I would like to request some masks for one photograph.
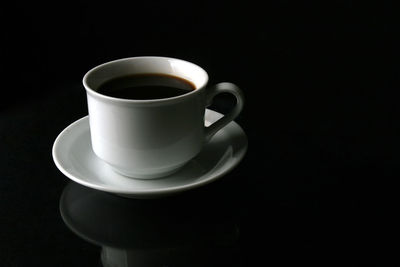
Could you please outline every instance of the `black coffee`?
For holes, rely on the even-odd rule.
[[[191,82],[179,77],[165,74],[136,74],[132,75],[122,76],[107,81],[100,85],[97,92],[108,96],[126,99],[140,100],[159,99],[172,97],[182,95],[195,89],[195,85]]]

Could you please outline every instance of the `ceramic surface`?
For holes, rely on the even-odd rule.
[[[239,88],[232,83],[220,83],[207,89],[208,75],[202,68],[190,62],[178,59],[163,57],[135,57],[121,59],[105,63],[90,70],[83,78],[83,84],[87,93],[88,108],[92,147],[95,154],[110,165],[117,171],[127,176],[146,179],[156,178],[168,175],[176,171],[199,153],[205,144],[211,137],[239,114],[243,106],[243,97]],[[143,73],[158,73],[176,76],[191,81],[197,88],[185,94],[168,98],[144,100],[137,100],[117,98],[103,95],[96,91],[103,82],[122,76]],[[236,98],[236,104],[233,109],[220,120],[206,129],[203,120],[206,107],[210,104],[215,95],[223,92],[232,93]]]
[[[91,148],[89,121],[87,116],[73,123],[60,133],[55,142],[53,148],[53,158],[58,169],[69,178],[78,183],[92,188],[133,198],[151,198],[164,196],[192,189],[209,183],[221,177],[231,170],[238,164],[245,154],[247,149],[247,139],[245,134],[241,127],[234,122],[230,122],[227,126],[218,131],[204,147],[201,152],[178,171],[168,176],[157,179],[135,179],[127,177],[116,172],[107,164],[96,156]],[[207,109],[205,115],[205,124],[209,125],[221,118],[221,114],[211,110]]]

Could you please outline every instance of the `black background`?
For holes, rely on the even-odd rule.
[[[389,266],[399,264],[394,257],[398,223],[396,214],[398,205],[397,183],[400,152],[397,91],[399,86],[399,24],[396,19],[397,7],[389,1],[347,1],[306,1],[272,1],[255,5],[217,2],[132,2],[128,5],[108,2],[69,5],[58,3],[19,3],[1,8],[2,27],[0,121],[0,260],[4,266],[98,266],[99,248],[78,238],[63,224],[58,208],[60,195],[68,180],[54,166],[51,156],[51,147],[58,133],[71,123],[87,114],[85,93],[80,81],[87,70],[104,62],[125,57],[155,55],[181,58],[196,63],[208,71],[211,84],[224,81],[234,82],[242,88],[246,97],[246,108],[236,120],[243,128],[249,138],[249,149],[244,161],[221,181],[175,198],[194,198],[211,206],[222,199],[237,218],[240,230],[238,266],[284,266],[289,263],[314,265]],[[221,98],[221,105],[214,107],[222,110],[227,101]]]

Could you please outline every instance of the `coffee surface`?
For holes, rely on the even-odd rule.
[[[185,94],[191,91],[195,90],[195,85],[191,82],[179,77],[165,74],[134,74],[132,75],[122,76],[107,81],[100,85],[97,92],[107,96],[126,99],[139,100],[161,99],[173,97]]]

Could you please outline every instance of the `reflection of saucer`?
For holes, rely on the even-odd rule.
[[[111,167],[98,158],[94,153],[91,146],[88,117],[85,117],[69,125],[57,138],[53,146],[53,158],[58,169],[69,178],[85,186],[100,190],[134,198],[154,198],[189,190],[204,185],[221,177],[234,168],[244,156],[247,149],[247,139],[245,134],[239,125],[234,122],[232,122],[218,132],[205,146],[202,151],[179,171],[169,176],[160,179],[144,180],[129,178],[114,172]],[[205,118],[206,125],[211,124],[223,116],[214,111],[206,109]]]
[[[104,266],[227,266],[236,266],[238,247],[239,228],[235,220],[234,208],[228,203],[223,201],[219,202],[211,199],[180,197],[157,200],[137,200],[122,198],[70,182],[64,189],[60,201],[60,213],[66,225],[77,235],[89,242],[102,247],[101,259]],[[225,265],[219,263],[230,263]]]
[[[174,198],[150,201],[127,199],[95,190],[70,182],[64,189],[60,201],[60,212],[65,223],[76,234],[91,243],[101,246],[129,249],[155,249],[190,246],[209,244],[221,244],[230,245],[234,243],[239,235],[232,208],[223,203],[217,203],[213,206],[209,204],[206,209],[203,205],[212,201],[186,198]]]

